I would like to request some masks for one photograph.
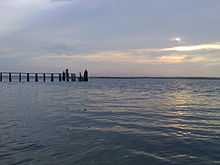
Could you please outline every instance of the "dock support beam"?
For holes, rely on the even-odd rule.
[[[72,73],[71,76],[71,81],[76,81],[76,75]]]
[[[54,75],[55,74],[51,73],[51,82],[55,81],[54,80]]]
[[[63,72],[62,75],[62,80],[65,81],[65,72]]]
[[[35,82],[38,82],[38,73],[35,73]]]
[[[83,81],[88,81],[88,71],[86,69],[84,72]]]
[[[66,81],[69,81],[69,71],[70,70],[66,69]]]
[[[31,81],[30,80],[30,76],[28,72],[27,74],[27,82]]]
[[[22,76],[20,72],[19,75],[19,82],[21,82]]]
[[[59,73],[59,81],[62,81],[62,75],[63,74]]]
[[[79,81],[83,81],[82,75],[80,71],[79,76]]]
[[[47,74],[43,73],[43,81],[46,82],[46,75]]]
[[[9,82],[12,82],[12,76],[10,72],[9,75]]]

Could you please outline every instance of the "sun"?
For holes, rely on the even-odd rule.
[[[170,41],[174,42],[180,44],[178,43],[182,43],[182,41],[183,41],[181,37],[173,37],[175,38],[171,38]]]
[[[183,41],[182,40],[180,37],[176,37],[175,39],[174,37],[174,41],[179,42]]]

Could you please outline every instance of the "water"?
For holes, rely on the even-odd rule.
[[[83,82],[65,83],[56,82],[52,83],[20,83],[15,82],[9,83],[0,83],[0,165],[45,165],[49,164],[56,165],[114,165],[179,164],[201,165],[220,164],[220,81],[216,80],[176,80],[144,79],[123,80],[119,79],[93,79],[86,83]]]

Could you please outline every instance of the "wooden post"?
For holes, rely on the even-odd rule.
[[[82,81],[83,80],[81,72],[79,74],[79,81]]]
[[[55,81],[54,80],[54,75],[55,74],[51,73],[51,82]]]
[[[19,72],[19,82],[21,82],[22,76],[21,72],[20,74]]]
[[[27,82],[31,81],[30,80],[30,75],[31,74],[27,73]]]
[[[35,73],[35,82],[38,82],[38,73]]]
[[[69,71],[70,70],[66,69],[66,81],[69,81]]]
[[[43,73],[43,81],[46,82],[46,75],[47,74]]]
[[[62,75],[63,74],[59,73],[59,81],[62,81]]]
[[[84,72],[83,81],[88,81],[88,71],[86,69]]]
[[[10,72],[9,75],[9,82],[12,82],[12,76]]]
[[[65,81],[65,72],[63,72],[62,75],[62,80]]]
[[[73,80],[74,78],[74,76],[72,72],[71,75],[71,81],[75,81]]]
[[[0,74],[0,82],[2,82],[2,71]]]
[[[76,81],[76,76],[73,72],[71,75],[71,81]]]

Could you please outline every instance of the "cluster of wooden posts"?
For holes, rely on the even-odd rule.
[[[22,82],[22,78],[25,78],[27,82],[30,82],[32,78],[36,82],[40,81],[41,78],[43,82],[46,82],[49,77],[49,81],[53,82],[56,79],[58,79],[59,82],[64,81],[68,82],[71,81],[75,81],[78,79],[78,81],[88,81],[88,72],[89,71],[85,70],[83,76],[80,71],[79,76],[80,77],[77,77],[75,73],[69,73],[69,70],[67,69],[61,73],[35,73],[17,72],[0,72],[0,82],[2,82],[4,77],[5,78],[8,79],[9,82],[12,82],[13,80],[13,78],[18,78],[18,81],[21,82]]]

